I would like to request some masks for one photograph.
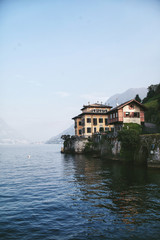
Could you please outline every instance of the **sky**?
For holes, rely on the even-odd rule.
[[[58,134],[70,126],[73,122],[72,118],[80,113],[81,107],[89,102],[93,103],[99,101],[106,102],[109,97],[117,93],[121,93],[130,88],[148,87],[152,84],[156,84],[160,82],[160,1],[156,0],[37,0],[0,0],[0,117],[12,127],[29,139],[33,141],[44,141]]]

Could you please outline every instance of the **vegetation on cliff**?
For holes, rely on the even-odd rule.
[[[148,122],[156,124],[159,126],[160,126],[160,84],[156,84],[158,85],[152,85],[148,87],[148,91],[147,95],[143,100],[142,102],[147,109],[147,111],[145,113],[145,121]]]
[[[135,152],[137,151],[140,141],[140,135],[142,131],[142,127],[139,125],[135,123],[127,123],[129,124],[124,124],[124,126],[122,130],[118,132],[118,139],[121,143],[121,156],[125,158],[126,160],[129,159],[133,160]]]
[[[89,136],[88,141],[85,146],[84,152],[85,154],[98,153],[99,151],[99,143],[97,142],[96,141],[94,136],[91,137],[90,138]]]

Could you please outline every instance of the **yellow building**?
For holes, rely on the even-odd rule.
[[[92,136],[92,134],[98,133],[100,132],[111,131],[112,125],[108,125],[108,117],[107,112],[111,110],[111,108],[113,107],[102,104],[97,103],[93,104],[84,105],[82,109],[81,108],[82,113],[77,116],[73,118],[72,118],[75,122],[75,135],[77,136],[81,136],[85,137]]]

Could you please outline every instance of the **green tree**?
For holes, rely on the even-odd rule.
[[[125,159],[126,160],[133,160],[134,156],[134,154],[138,148],[140,141],[140,134],[142,131],[142,129],[140,125],[133,123],[128,123],[130,124],[125,124],[123,128],[118,134],[118,139],[121,143],[121,154]]]
[[[158,99],[158,110],[160,110],[160,96]]]
[[[61,138],[62,139],[65,141],[69,139],[70,139],[70,135],[62,135]]]
[[[138,94],[135,96],[135,100],[141,103],[142,100],[141,99]]]

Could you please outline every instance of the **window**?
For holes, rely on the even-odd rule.
[[[109,128],[107,126],[105,129],[105,132],[109,131]]]
[[[87,133],[91,133],[91,128],[87,128]]]
[[[81,124],[83,126],[85,126],[85,119],[83,117]]]
[[[77,122],[75,122],[75,128],[77,128]]]
[[[91,118],[87,118],[87,123],[91,123]]]
[[[118,118],[118,112],[116,112],[116,118]]]
[[[94,127],[94,133],[96,133],[96,127]]]
[[[83,134],[82,133],[80,129],[79,131],[79,135]]]
[[[140,116],[139,112],[134,112],[134,117],[135,117],[139,118]]]
[[[93,125],[97,125],[97,118],[94,118],[93,121]]]
[[[141,117],[140,116],[140,113],[138,112],[124,112],[124,117],[137,118]]]
[[[99,118],[99,123],[103,123],[103,118]]]
[[[100,127],[99,130],[99,132],[104,132],[104,128],[102,127]]]
[[[105,125],[108,125],[108,120],[109,119],[105,118]]]
[[[124,117],[130,117],[130,113],[128,112],[124,112]]]
[[[79,126],[81,126],[81,121],[79,121]]]
[[[113,113],[113,120],[115,117],[115,113]]]
[[[85,128],[83,128],[83,133],[85,133]]]
[[[110,114],[110,119],[112,119],[112,114]]]

